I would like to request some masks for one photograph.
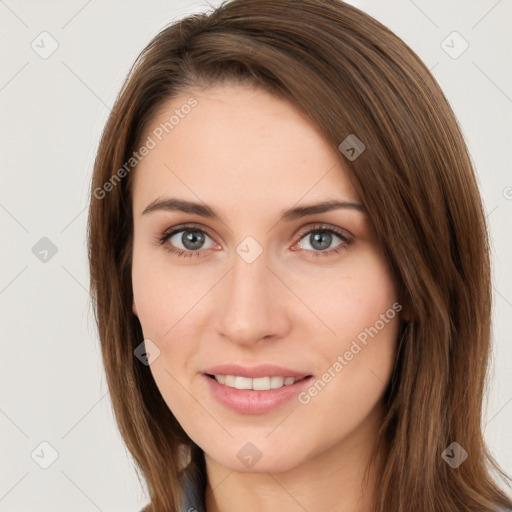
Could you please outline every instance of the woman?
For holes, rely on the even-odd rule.
[[[105,128],[95,165],[89,221],[89,251],[91,283],[106,374],[119,429],[148,486],[151,502],[144,510],[157,512],[190,510],[495,511],[512,507],[511,501],[494,482],[491,470],[501,473],[487,451],[480,425],[490,339],[491,295],[487,229],[473,168],[453,113],[437,83],[418,57],[394,34],[366,14],[336,0],[232,0],[208,14],[190,16],[164,29],[143,51],[127,79]]]

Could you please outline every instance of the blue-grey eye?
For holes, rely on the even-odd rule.
[[[212,247],[213,242],[209,236],[201,230],[189,229],[184,229],[177,232],[170,237],[169,240],[172,245],[179,249],[186,250],[191,250],[207,249]],[[207,237],[211,242],[210,246],[204,246],[205,240]],[[181,247],[179,244],[182,243]]]
[[[339,246],[343,241],[341,237],[329,231],[325,230],[318,230],[307,234],[301,239],[300,244],[302,249],[320,251],[327,249],[332,249],[331,244],[333,241],[333,237],[339,238],[340,242]],[[306,239],[311,247],[304,246],[302,240]]]

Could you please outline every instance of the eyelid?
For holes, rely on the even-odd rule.
[[[208,227],[199,224],[193,223],[186,223],[182,224],[179,224],[165,230],[158,238],[160,240],[168,239],[169,238],[180,231],[191,230],[195,229],[199,231],[203,232],[213,239],[215,238],[210,232]]]
[[[324,230],[333,232],[340,237],[348,242],[353,240],[353,236],[347,231],[343,229],[329,224],[321,223],[315,223],[306,228],[302,228],[297,235],[298,237],[302,238],[306,235],[310,234],[312,232]]]

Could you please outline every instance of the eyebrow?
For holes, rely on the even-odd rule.
[[[147,206],[142,213],[142,216],[157,210],[170,211],[178,211],[193,214],[214,220],[224,222],[221,216],[217,210],[205,204],[176,198],[166,198],[164,199],[156,199]],[[366,209],[362,204],[352,202],[336,200],[330,200],[309,205],[294,207],[281,211],[281,216],[278,222],[285,221],[292,221],[303,217],[326,212],[338,209],[351,209],[365,213]]]

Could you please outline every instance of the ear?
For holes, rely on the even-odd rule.
[[[132,305],[132,311],[137,317],[137,310],[136,305],[134,300],[133,298]]]

